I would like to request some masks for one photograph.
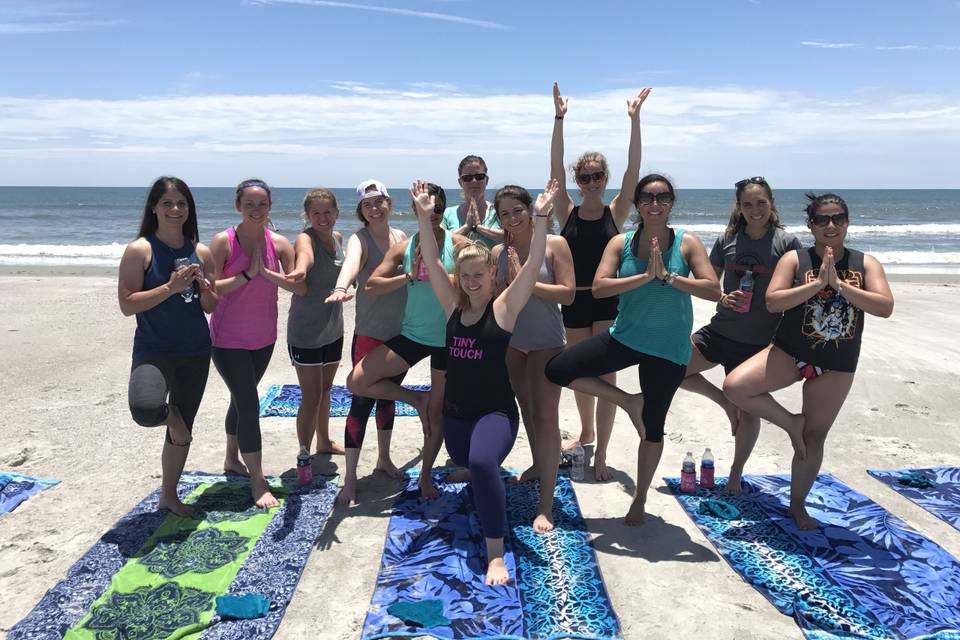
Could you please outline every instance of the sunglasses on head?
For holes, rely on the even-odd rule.
[[[484,181],[487,177],[487,173],[475,173],[473,174],[465,174],[460,176],[460,180],[467,183],[475,181]]]
[[[835,227],[839,227],[846,226],[849,221],[849,213],[839,213],[834,215],[816,214],[810,217],[810,221],[817,227],[826,227],[832,222]]]
[[[767,185],[767,182],[764,177],[760,176],[753,176],[755,177],[746,178],[735,183],[735,188],[739,190],[743,188],[749,184],[754,184]]]
[[[638,204],[645,205],[650,205],[655,201],[660,205],[664,206],[673,204],[675,199],[673,194],[667,191],[655,194],[645,191],[641,191],[638,197]]]
[[[595,173],[585,174],[578,174],[576,177],[577,182],[583,184],[587,184],[593,182],[598,182],[602,181],[605,177],[605,172],[601,171]]]

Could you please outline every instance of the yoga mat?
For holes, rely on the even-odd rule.
[[[538,503],[538,482],[507,485],[508,536],[505,541],[505,563],[513,579],[503,586],[485,586],[486,550],[468,483],[436,484],[442,491],[440,498],[429,501],[420,500],[415,472],[407,478],[404,492],[397,498],[390,521],[379,574],[361,638],[365,639],[412,636],[458,639],[481,638],[549,640],[555,638],[609,639],[620,638],[620,625],[610,602],[570,480],[565,474],[558,477],[554,506],[555,528],[551,534],[535,535],[531,526]],[[436,599],[443,602],[442,614],[452,622],[447,626],[428,628],[409,626],[386,611],[395,602],[417,602]],[[445,470],[436,470],[435,480],[445,475]]]
[[[295,417],[301,402],[301,391],[299,385],[271,385],[260,400],[260,417]],[[334,384],[331,390],[330,408],[329,417],[346,417],[349,412],[352,396],[351,392],[344,386]],[[415,408],[403,402],[396,401],[395,416],[418,416]],[[430,385],[402,385],[407,389],[418,391],[430,391]]]
[[[9,631],[9,640],[44,640],[64,637],[103,640],[134,638],[145,640],[187,636],[204,640],[235,640],[272,637],[280,623],[315,542],[333,506],[336,490],[336,476],[316,476],[312,485],[299,488],[293,479],[269,479],[282,505],[268,511],[254,507],[247,483],[235,476],[185,473],[178,488],[181,498],[198,509],[198,519],[184,519],[156,510],[159,488],[125,516],[70,568],[66,578],[49,590],[31,612]],[[215,613],[215,596],[261,593],[273,603],[266,617],[248,620],[221,620]]]
[[[43,490],[59,484],[59,480],[28,476],[12,472],[0,472],[0,514],[10,512],[33,495]]]
[[[943,549],[868,498],[828,474],[820,474],[807,500],[808,512],[823,525],[811,531],[800,531],[788,513],[790,476],[744,476],[742,496],[733,497],[725,495],[726,478],[718,479],[715,490],[700,490],[695,494],[680,494],[678,478],[664,479],[684,509],[732,568],[783,613],[793,617],[807,638],[822,640],[838,638],[905,639],[936,638],[940,640],[960,638],[960,563]],[[700,502],[710,498],[725,501],[740,510],[740,519],[728,520],[698,513]]]
[[[960,467],[934,467],[934,468],[894,470],[868,470],[869,474],[905,497],[960,531]],[[911,487],[900,483],[897,479],[910,472],[926,477],[935,484],[929,488]]]

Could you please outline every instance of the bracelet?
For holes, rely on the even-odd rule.
[[[347,293],[347,289],[344,287],[336,287],[332,290],[335,292],[339,291],[345,294]]]
[[[555,116],[555,120],[563,120],[564,116]]]
[[[246,272],[245,270],[244,270],[240,272],[243,277],[244,277],[247,282],[251,281],[252,279]]]
[[[411,285],[414,281],[412,274],[408,272],[405,272],[404,275],[407,280]]]
[[[550,214],[535,214],[535,217],[540,218],[549,218],[550,216]]]

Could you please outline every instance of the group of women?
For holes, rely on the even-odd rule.
[[[663,451],[665,419],[676,390],[682,387],[709,397],[726,411],[737,444],[727,490],[734,494],[764,418],[786,430],[794,447],[791,513],[802,528],[816,527],[803,505],[822,462],[824,440],[853,382],[865,313],[889,317],[894,301],[880,263],[845,245],[850,210],[837,194],[810,195],[805,217],[815,243],[807,248],[783,229],[770,185],[760,176],[737,181],[730,222],[709,253],[697,236],[669,224],[677,197],[671,180],[660,174],[640,175],[640,111],[650,89],[626,103],[631,125],[628,162],[619,192],[608,206],[603,201],[609,178],[606,158],[597,152],[584,153],[570,168],[582,196],[576,207],[564,186],[563,123],[569,104],[554,84],[555,121],[551,151],[551,180],[535,201],[523,187],[506,185],[487,202],[488,171],[480,156],[465,156],[458,168],[464,203],[448,208],[442,187],[418,180],[410,189],[419,229],[410,237],[389,225],[393,202],[384,184],[372,179],[358,185],[356,214],[364,225],[345,245],[335,227],[340,208],[332,191],[315,188],[304,199],[304,229],[293,244],[268,228],[272,193],[262,180],[245,180],[235,190],[240,223],[214,236],[209,248],[199,243],[196,208],[188,186],[176,178],[159,178],[148,194],[138,238],[126,248],[119,270],[121,311],[138,316],[129,392],[133,420],[144,426],[166,425],[160,507],[186,517],[193,513],[176,495],[211,358],[230,391],[224,470],[249,476],[254,503],[266,509],[277,504],[262,471],[257,385],[270,360],[277,336],[278,288],[292,292],[287,328],[288,351],[303,392],[296,425],[300,456],[308,456],[316,435],[316,451],[347,454],[340,503],[356,503],[358,460],[369,416],[375,407],[378,447],[377,470],[398,478],[401,473],[389,455],[396,400],[415,406],[423,426],[420,490],[426,499],[437,495],[432,469],[443,443],[459,470],[444,481],[470,481],[488,552],[487,583],[501,584],[509,578],[503,563],[505,492],[498,468],[512,448],[522,419],[531,446],[532,464],[519,480],[540,480],[540,504],[532,528],[541,533],[552,530],[552,496],[561,455],[558,407],[562,386],[574,389],[581,420],[580,436],[565,446],[596,441],[595,479],[610,479],[605,458],[617,406],[623,409],[640,435],[636,489],[625,523],[643,524],[646,495]],[[343,304],[356,295],[356,317],[347,385],[353,393],[343,448],[330,439],[328,421],[330,388],[344,348]],[[429,356],[431,390],[419,391],[400,386],[406,371]],[[803,379],[803,410],[792,414],[769,394]],[[693,335],[692,296],[718,302],[715,316]],[[638,366],[640,393],[631,394],[616,385],[616,371]],[[718,363],[727,373],[721,390],[701,374]],[[560,235],[548,234],[551,218],[559,222]],[[635,229],[624,229],[633,211],[638,215]]]

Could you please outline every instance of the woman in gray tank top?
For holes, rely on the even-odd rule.
[[[309,459],[313,435],[317,436],[316,453],[344,454],[344,448],[331,440],[329,433],[329,415],[330,393],[342,353],[344,328],[342,306],[324,303],[334,287],[344,260],[341,234],[333,229],[340,212],[335,195],[327,189],[319,188],[309,191],[304,199],[304,221],[307,226],[295,241],[295,268],[287,277],[296,281],[288,312],[287,333],[288,354],[296,370],[301,390],[301,402],[297,413],[298,463],[304,458]]]
[[[348,242],[343,266],[333,291],[325,302],[338,306],[354,297],[347,289],[356,283],[355,329],[351,347],[351,360],[353,367],[368,353],[388,339],[400,332],[406,300],[406,288],[402,287],[384,295],[374,296],[364,292],[365,285],[370,275],[380,264],[389,248],[406,240],[404,232],[389,227],[389,218],[392,211],[392,201],[385,186],[377,180],[366,180],[357,187],[357,215],[364,225]],[[336,500],[342,504],[356,504],[357,467],[368,418],[375,403],[379,453],[375,469],[395,478],[401,477],[401,473],[391,459],[389,453],[396,403],[388,400],[379,400],[353,395],[345,429],[346,467],[343,487]]]
[[[518,403],[533,457],[533,465],[521,475],[521,481],[540,478],[540,500],[533,528],[538,534],[553,530],[552,505],[560,455],[559,406],[561,388],[548,380],[544,373],[546,363],[564,348],[565,335],[560,305],[572,303],[575,293],[575,276],[572,258],[567,242],[562,236],[548,234],[546,252],[533,293],[517,318],[507,357],[508,372]],[[527,258],[533,233],[532,198],[527,190],[516,186],[505,186],[498,191],[495,198],[495,207],[502,227],[506,233],[506,244],[497,245],[493,250],[497,266],[498,285],[505,288],[514,278]]]

